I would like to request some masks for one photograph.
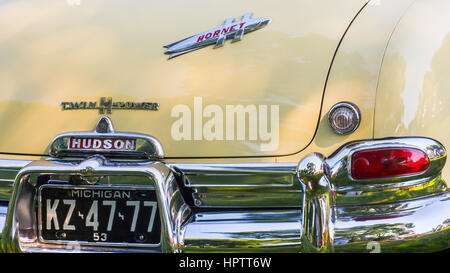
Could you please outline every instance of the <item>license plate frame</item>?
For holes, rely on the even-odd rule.
[[[41,243],[62,244],[68,244],[72,246],[76,244],[87,246],[102,246],[125,247],[139,247],[152,248],[159,247],[161,243],[162,233],[162,225],[160,217],[158,200],[155,188],[152,186],[142,186],[90,185],[77,186],[65,185],[58,185],[46,184],[38,188],[38,208],[37,213],[38,239]],[[44,191],[53,190],[59,192],[68,192],[71,190],[80,191],[114,192],[122,192],[127,191],[133,194],[134,199],[139,194],[145,193],[151,195],[150,200],[143,198],[139,200],[131,199],[127,201],[137,201],[141,204],[145,201],[152,202],[151,206],[146,207],[154,212],[152,230],[150,234],[153,240],[149,242],[132,242],[131,240],[118,242],[116,241],[102,241],[100,237],[98,241],[88,240],[88,231],[85,232],[85,240],[67,239],[56,238],[56,234],[52,239],[45,232],[47,229],[43,226],[47,224],[44,218],[47,214],[44,210],[47,204],[44,204],[45,200],[54,200],[49,203],[55,205],[55,200],[65,200],[61,197],[49,197]],[[92,207],[93,201],[97,199],[98,207],[102,206],[99,201],[111,200],[107,198],[93,198],[79,197],[72,200],[91,199],[91,205],[82,204],[84,208],[88,206]],[[110,218],[112,207],[109,207],[103,210],[106,216],[100,212],[98,216]],[[57,216],[60,228],[62,228],[67,215]],[[71,220],[80,209],[77,210],[76,201],[75,206],[70,218]],[[138,210],[135,228],[140,222],[142,225],[142,220],[138,220],[140,215]],[[137,206],[130,206],[134,213]],[[50,221],[52,226],[56,228],[54,222]],[[151,216],[147,227],[150,228]],[[84,216],[87,216],[88,212],[84,210]],[[129,218],[130,215],[124,215],[124,218]],[[102,228],[98,233],[104,233]],[[61,205],[57,204],[57,210]],[[104,223],[100,224],[104,228]],[[89,227],[83,227],[85,230]],[[76,225],[80,225],[79,221]]]

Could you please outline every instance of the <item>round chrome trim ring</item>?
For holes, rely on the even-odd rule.
[[[328,124],[335,133],[341,135],[346,135],[351,133],[355,131],[359,126],[361,122],[361,113],[358,107],[354,104],[350,102],[339,102],[334,105],[329,111],[327,115],[328,115]],[[333,112],[340,107],[345,107],[349,109],[353,112],[355,113],[356,119],[356,125],[353,129],[349,131],[343,132],[338,131],[333,128],[331,118]]]

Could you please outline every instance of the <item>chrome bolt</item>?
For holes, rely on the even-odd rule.
[[[66,239],[67,238],[67,234],[64,232],[57,232],[56,235],[57,238],[62,239]]]
[[[146,241],[146,236],[143,234],[137,234],[135,238],[136,242],[142,242]]]

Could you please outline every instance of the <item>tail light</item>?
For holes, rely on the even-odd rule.
[[[371,179],[380,178],[395,177],[421,173],[427,170],[430,162],[428,157],[422,150],[411,148],[379,148],[381,149],[376,149],[360,151],[354,153],[351,160],[351,176],[355,179]]]

